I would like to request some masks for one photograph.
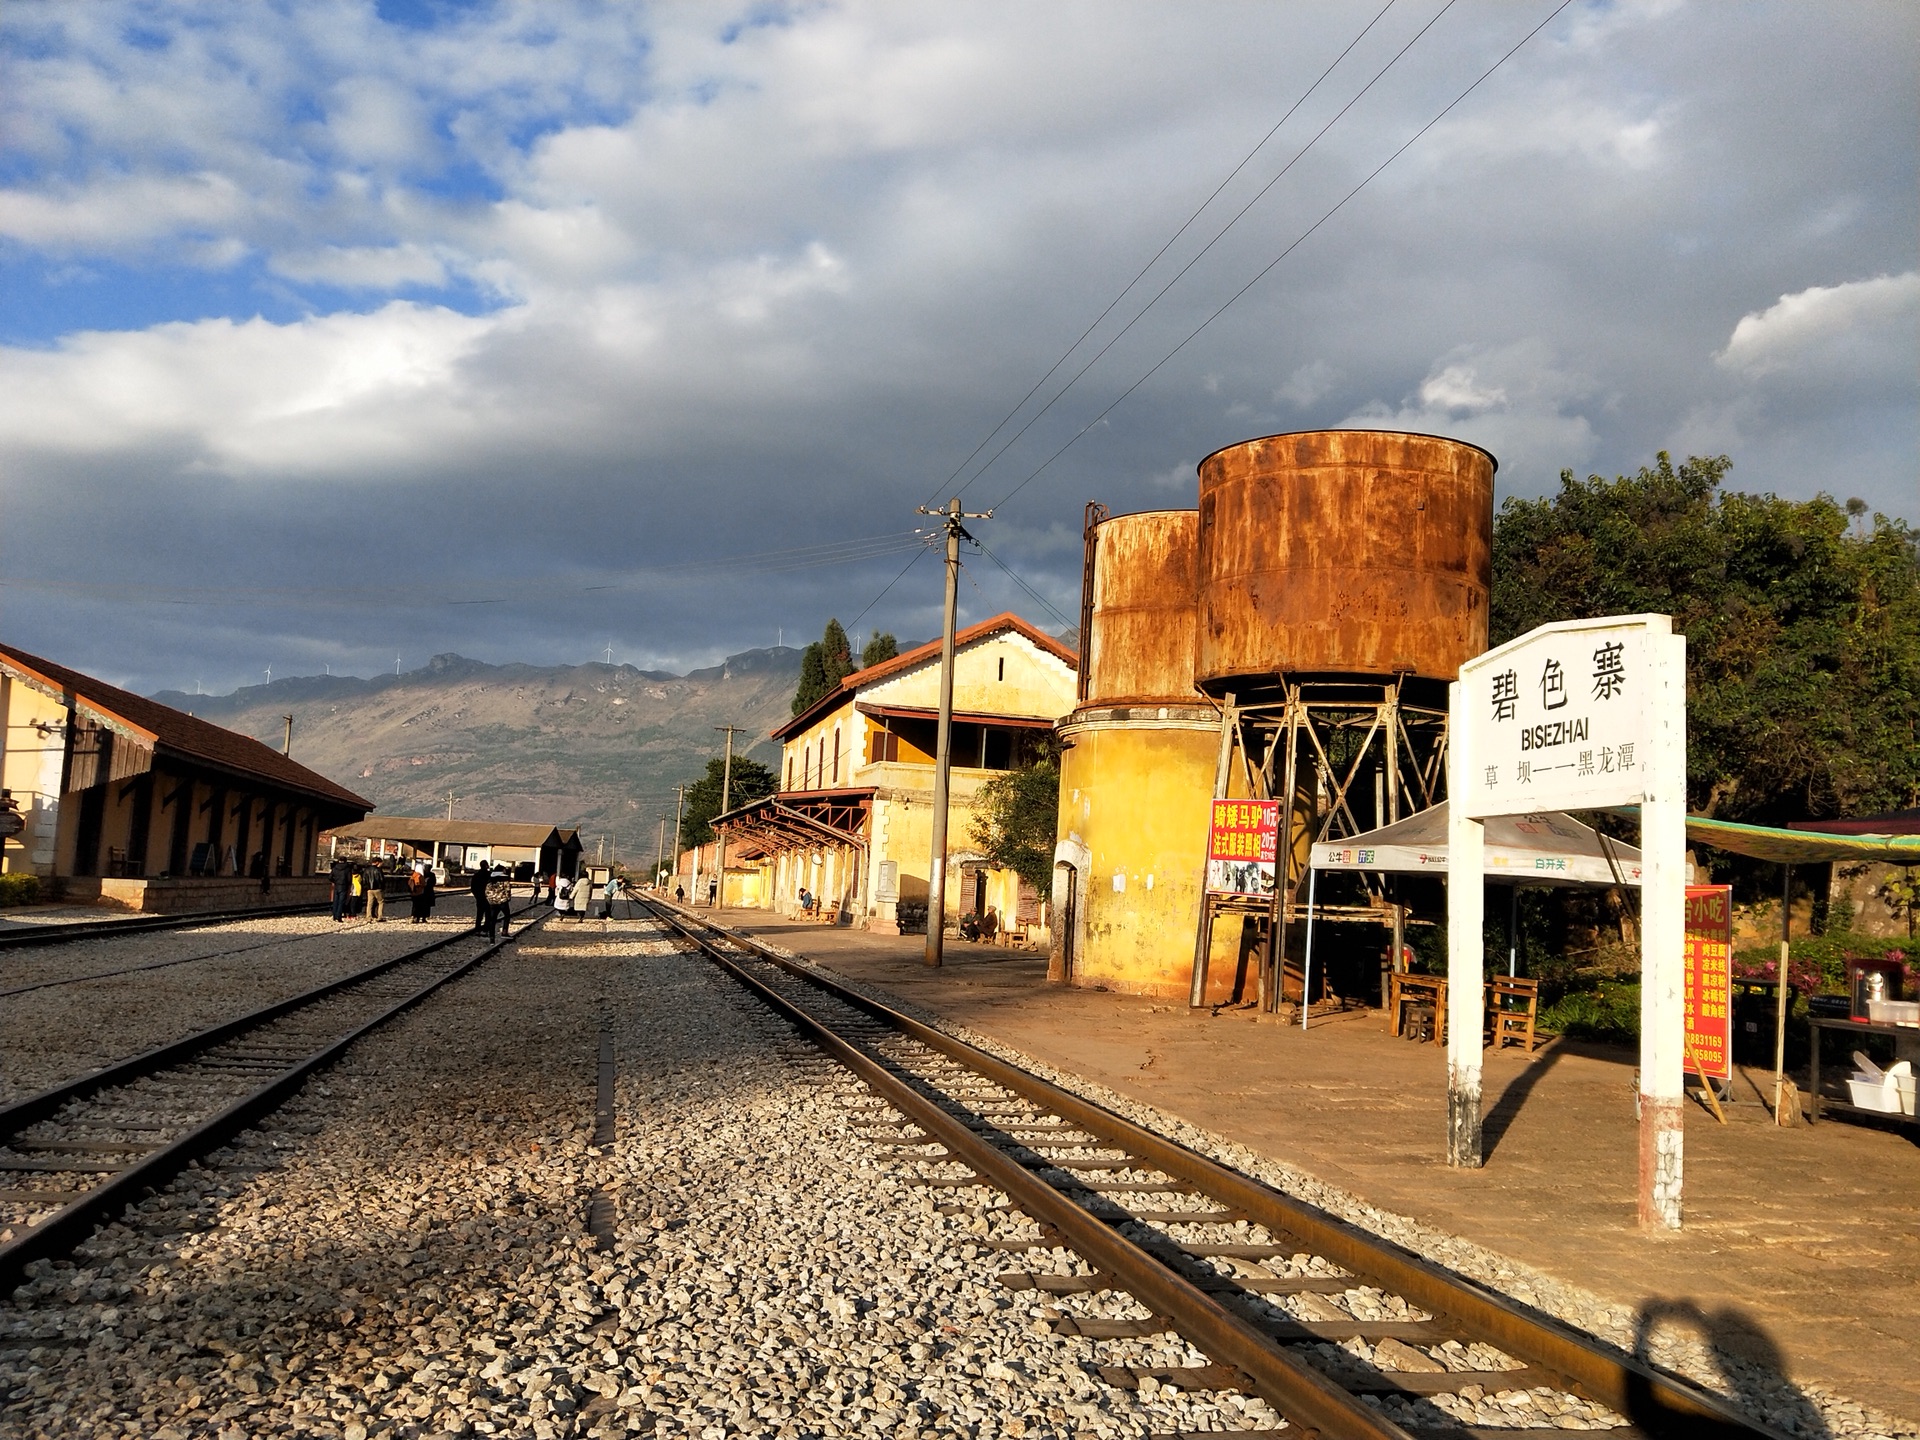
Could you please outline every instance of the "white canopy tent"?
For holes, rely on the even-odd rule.
[[[1603,887],[1641,884],[1642,856],[1637,847],[1604,835],[1559,811],[1486,819],[1484,869],[1487,880],[1512,886],[1516,898],[1520,887]],[[1349,838],[1317,842],[1311,848],[1302,997],[1309,996],[1318,874],[1321,870],[1403,873],[1448,872],[1448,803],[1444,801],[1396,822]],[[1509,911],[1510,974],[1515,967],[1512,915]],[[1302,1003],[1302,1029],[1306,1026],[1309,1005]]]

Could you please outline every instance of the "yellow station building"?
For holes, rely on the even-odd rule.
[[[760,870],[760,881],[739,891],[784,914],[799,914],[802,887],[818,897],[823,918],[888,934],[912,929],[926,914],[931,856],[934,752],[939,698],[940,646],[936,640],[847,677],[832,691],[772,734],[782,745],[779,791],[715,819],[728,841],[729,895],[736,866]],[[946,913],[991,914],[1003,933],[1022,930],[1034,941],[1044,940],[1045,898],[1022,884],[1014,872],[990,867],[972,843],[974,796],[993,776],[1026,766],[1047,751],[1056,719],[1075,708],[1076,653],[1010,612],[958,631],[956,641]]]

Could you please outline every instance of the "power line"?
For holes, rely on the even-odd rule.
[[[1271,191],[1360,100],[1369,92],[1458,1],[1449,0],[1368,80],[1366,84],[1319,129],[1298,152],[1215,233],[1208,243],[1182,266],[1123,327],[1110,337],[1019,431],[1009,438],[967,483],[977,481],[1036,423],[1086,375],[1140,320],[1224,238],[1228,231]]]
[[[993,506],[997,511],[1041,474],[1204,331],[1228,309],[1344,207],[1370,183],[1469,96],[1573,1],[1561,0],[1553,10],[1459,94],[1216,309],[1158,361]]]
[[[928,551],[924,546],[910,558],[907,563],[869,603],[848,624],[846,628],[850,634],[857,629],[860,622],[899,582]]]
[[[974,541],[976,548],[998,567],[1023,590],[1062,624],[1070,628],[1077,627],[1078,621],[1066,617],[1040,592],[991,551],[986,545],[975,537]]]
[[[1339,65],[1393,7],[1397,0],[1388,0],[1383,7],[1324,70],[1308,89],[1301,94],[1283,115],[1216,186],[1212,191],[1117,294],[1050,367],[955,469],[952,473],[936,490],[926,503],[931,505],[939,490],[943,490],[963,473],[973,460],[1018,413],[1025,405],[1085,342],[1121,302],[1212,204],[1226,188],[1246,167],[1298,110],[1326,80]],[[1005,448],[1003,447],[993,458],[962,486],[962,490],[979,478]],[[1214,237],[1215,241],[1225,232],[1224,228]],[[1237,215],[1228,224],[1228,229],[1238,219]],[[1020,433],[1031,426],[1031,419]],[[1209,242],[1208,250],[1214,242]],[[1047,408],[1051,408],[1051,400]]]

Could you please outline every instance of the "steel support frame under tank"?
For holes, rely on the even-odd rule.
[[[1266,942],[1259,976],[1258,1007],[1271,1014],[1281,1006],[1288,930],[1298,911],[1310,844],[1357,834],[1427,808],[1444,798],[1449,717],[1443,688],[1404,673],[1393,678],[1281,676],[1269,691],[1246,704],[1229,695],[1222,709],[1222,763],[1216,776],[1215,799],[1227,799],[1237,774],[1248,798],[1280,801],[1277,855],[1281,870],[1265,911]],[[1203,1006],[1215,918],[1222,913],[1259,913],[1259,901],[1207,893],[1201,906],[1190,1005]],[[1392,966],[1401,967],[1405,908],[1386,900],[1385,877],[1368,882],[1381,901],[1393,931]]]

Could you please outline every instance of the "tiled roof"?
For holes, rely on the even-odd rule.
[[[578,843],[576,830],[535,823],[384,816],[335,827],[329,832],[338,837],[538,848],[551,841],[563,847]]]
[[[942,642],[937,638],[872,666],[853,672],[805,710],[769,733],[777,740],[806,728],[859,690],[939,656]],[[956,631],[955,650],[1005,631],[1015,631],[1077,672],[1079,654],[1014,613],[1006,612]]]
[[[256,740],[98,680],[90,676],[10,646],[0,645],[0,664],[10,664],[77,699],[156,736],[157,749],[243,775],[364,813],[374,807],[368,800]]]

